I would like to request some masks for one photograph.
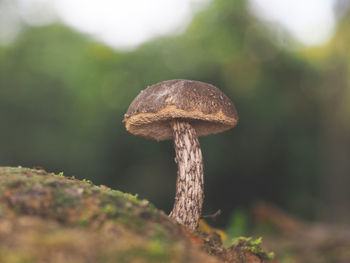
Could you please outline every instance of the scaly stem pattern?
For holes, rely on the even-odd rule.
[[[184,225],[190,229],[196,229],[198,226],[202,210],[202,206],[204,198],[203,162],[201,149],[195,129],[186,121],[177,119],[171,122],[171,126],[173,133],[174,144],[176,155],[176,161],[178,165],[178,170],[175,201],[173,209],[169,216],[180,224]]]

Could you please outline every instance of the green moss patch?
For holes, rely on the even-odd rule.
[[[219,262],[215,259],[205,254],[196,246],[191,244],[183,234],[181,228],[168,219],[164,213],[156,209],[146,200],[140,200],[135,196],[111,189],[105,186],[96,186],[86,180],[82,181],[65,176],[61,173],[57,175],[40,170],[21,168],[0,167],[0,254],[1,262],[12,263],[21,263],[42,262],[53,263],[106,262]]]
[[[146,200],[140,200],[137,196],[114,190],[102,185],[98,186],[87,180],[81,181],[59,173],[58,175],[41,170],[21,168],[0,167],[0,261],[8,263],[29,263],[40,262],[51,263],[142,262],[210,262],[265,262],[261,259],[262,252],[252,240],[247,240],[245,247],[240,240],[234,250],[223,248],[220,238],[216,233],[208,234],[188,231],[173,222],[163,212],[158,210]],[[237,255],[246,255],[242,261]],[[248,260],[253,254],[259,257]]]

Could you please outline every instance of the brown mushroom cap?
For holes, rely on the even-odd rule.
[[[218,133],[229,129],[235,126],[238,120],[238,116],[235,107],[229,98],[213,85],[198,81],[177,79],[160,82],[153,85],[142,91],[131,103],[125,116],[123,121],[128,131],[133,134],[157,140],[166,140],[172,138],[172,132],[168,121],[174,119],[183,119],[189,122],[195,129],[198,136],[203,136]]]

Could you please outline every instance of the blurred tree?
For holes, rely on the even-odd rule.
[[[350,217],[350,212],[348,208],[350,203],[350,191],[348,190],[350,183],[350,164],[349,160],[350,152],[350,125],[349,121],[350,117],[350,81],[349,77],[350,73],[349,65],[350,61],[349,49],[350,41],[350,35],[348,31],[350,24],[350,18],[349,14],[345,15],[344,11],[349,5],[349,1],[339,1],[344,9],[340,14],[340,22],[335,36],[328,46],[324,48],[315,49],[306,54],[307,59],[313,62],[315,66],[321,74],[322,83],[314,93],[318,98],[322,104],[320,125],[321,135],[319,145],[319,168],[318,172],[321,178],[321,185],[320,190],[323,202],[322,209],[323,213],[322,217],[335,221],[341,220],[346,223]]]
[[[203,11],[197,15],[185,33],[181,36],[160,38],[144,45],[132,52],[117,52],[61,25],[25,29],[11,44],[0,48],[0,159],[2,165],[43,166],[48,169],[86,177],[97,183],[101,183],[148,198],[159,207],[168,211],[172,205],[175,190],[176,168],[171,142],[154,142],[128,134],[122,124],[123,115],[132,99],[148,85],[167,79],[180,78],[200,80],[214,84],[224,91],[236,104],[241,119],[237,128],[222,134],[201,138],[205,164],[206,196],[205,213],[222,208],[224,213],[220,223],[224,223],[233,209],[248,206],[258,198],[271,201],[297,214],[311,218],[317,216],[323,200],[327,200],[328,208],[339,204],[338,212],[349,204],[347,185],[350,167],[347,162],[349,133],[348,120],[349,109],[348,68],[349,54],[347,50],[349,35],[346,30],[347,18],[344,19],[335,39],[327,48],[296,53],[286,49],[281,37],[292,43],[288,35],[276,27],[267,28],[248,13],[245,1],[215,0]]]

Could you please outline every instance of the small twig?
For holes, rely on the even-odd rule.
[[[216,220],[216,219],[221,213],[222,212],[220,208],[218,211],[213,214],[201,216],[202,219],[209,219],[207,218],[211,219]]]

